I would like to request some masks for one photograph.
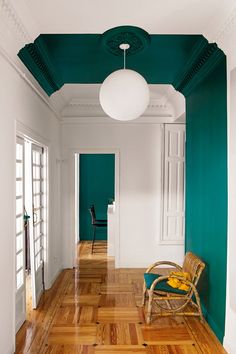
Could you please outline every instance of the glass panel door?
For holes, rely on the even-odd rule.
[[[39,300],[44,288],[44,249],[45,221],[45,165],[44,150],[40,147],[32,144],[32,194],[33,224],[32,253],[33,270],[32,271],[32,278],[34,290],[35,293],[33,297],[33,308],[36,308]]]
[[[16,268],[16,316],[16,332],[24,322],[26,318],[25,290],[25,272],[24,249],[24,141],[21,137],[17,137],[16,148],[16,244],[15,248],[16,252],[16,258],[15,262]]]

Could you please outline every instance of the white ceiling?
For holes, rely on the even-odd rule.
[[[204,33],[212,22],[217,22],[224,12],[229,11],[235,4],[235,0],[180,0],[176,1],[170,0],[121,0],[117,1],[111,0],[42,0],[39,1],[24,0],[28,7],[40,30],[40,33],[102,33],[108,29],[116,26],[125,25],[135,25],[144,29],[150,33],[167,34],[171,33],[176,34],[200,34]]]

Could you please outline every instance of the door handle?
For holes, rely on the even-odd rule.
[[[33,224],[35,225],[37,223],[38,219],[37,213],[34,211],[33,212]]]

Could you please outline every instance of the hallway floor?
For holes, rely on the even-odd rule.
[[[114,259],[106,256],[106,245],[103,241],[96,244],[95,254],[91,255],[91,242],[82,242],[78,248],[79,258],[77,270],[64,270],[59,276],[52,288],[44,293],[37,310],[32,310],[28,315],[28,319],[17,334],[17,348],[16,353],[22,353],[99,354],[127,353],[138,354],[192,354],[197,353],[208,354],[226,353],[206,323],[202,325],[199,320],[194,318],[164,318],[154,319],[152,325],[146,325],[143,308],[139,306],[141,302],[143,278],[143,269],[114,269]]]

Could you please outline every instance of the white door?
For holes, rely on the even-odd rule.
[[[26,318],[26,311],[25,288],[25,251],[24,242],[25,244],[24,235],[24,140],[18,137],[17,136],[16,149],[16,244],[16,263],[16,297],[15,320],[15,328],[17,332],[24,322]]]
[[[185,228],[184,230],[185,218],[185,180],[184,176],[185,166],[185,124],[165,124],[165,134],[164,136],[165,140],[164,173],[164,205],[163,209],[164,211],[163,219],[164,223],[162,239],[162,243],[167,244],[183,244],[184,242]]]
[[[30,236],[31,262],[32,290],[32,302],[33,308],[37,307],[40,297],[44,289],[44,248],[45,226],[45,187],[44,189],[45,181],[45,173],[44,152],[43,148],[32,144],[32,209],[33,213],[32,224],[32,235]]]

